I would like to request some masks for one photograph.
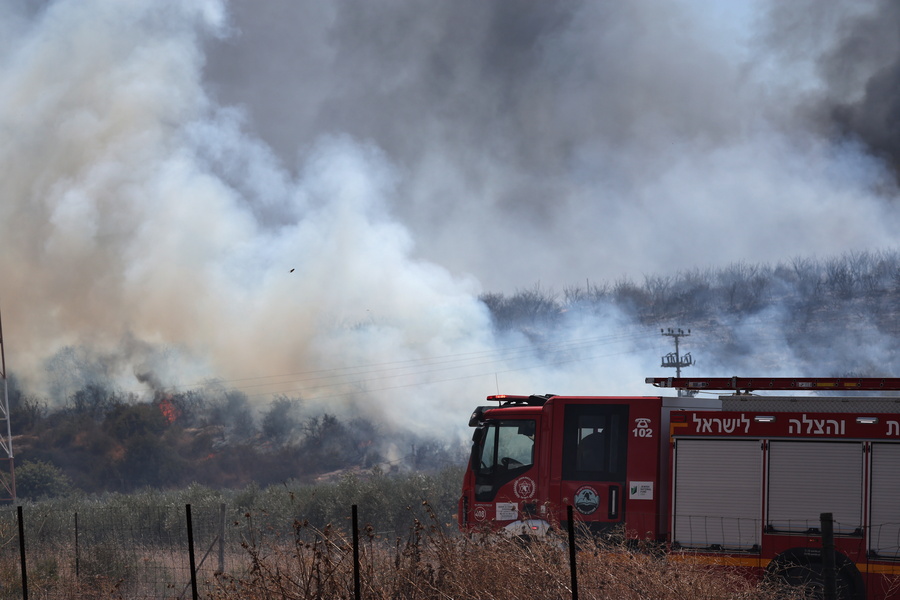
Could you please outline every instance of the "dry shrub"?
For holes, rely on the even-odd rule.
[[[579,588],[587,592],[580,597],[604,599],[679,599],[708,600],[716,599],[743,600],[786,599],[794,597],[795,589],[783,587],[773,582],[759,581],[746,571],[731,567],[712,565],[687,559],[682,555],[668,555],[663,552],[646,552],[621,544],[610,544],[596,540],[584,540],[578,556]]]
[[[362,599],[442,600],[518,600],[522,598],[560,600],[573,597],[566,536],[554,535],[529,541],[495,534],[468,536],[449,533],[435,520],[428,524],[417,520],[405,539],[386,540],[374,534],[372,528],[364,528],[360,536],[360,578]],[[755,581],[735,570],[672,560],[664,554],[635,549],[623,543],[580,536],[577,556],[579,597],[594,599],[749,600],[782,599],[793,594]],[[205,597],[217,600],[277,598],[291,600],[354,598],[352,542],[348,533],[329,527],[319,530],[297,521],[292,542],[246,543],[252,566],[244,576],[218,575],[215,581],[208,582]]]

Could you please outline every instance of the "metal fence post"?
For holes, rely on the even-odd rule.
[[[28,600],[27,572],[26,561],[23,513],[23,508],[20,504],[17,508],[18,530],[21,568],[21,575],[23,600]]]
[[[224,557],[225,553],[226,507],[225,503],[220,504],[219,527],[218,564],[218,570],[220,573],[224,573],[225,569]]]
[[[75,553],[75,572],[76,578],[80,578],[80,557],[79,538],[78,515],[77,510],[74,514],[74,524],[75,532],[74,530]]]
[[[567,509],[568,529],[569,547],[570,571],[571,575],[572,599],[578,600],[577,568],[576,553],[575,533],[573,509],[572,505],[568,505]]]
[[[193,532],[192,523],[191,504],[186,504],[186,517],[188,540],[189,563],[191,580],[192,596],[193,600],[198,600],[199,597],[197,584]]]
[[[358,507],[354,504],[352,507],[352,531],[353,553],[353,566],[354,588],[354,596],[355,600],[360,600],[361,596],[360,581],[359,541],[358,518]]]
[[[820,523],[822,538],[822,547],[823,591],[823,600],[836,600],[836,567],[833,521],[833,513],[820,513]]]

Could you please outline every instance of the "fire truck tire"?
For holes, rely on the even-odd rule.
[[[766,574],[778,582],[792,586],[807,587],[811,594],[811,598],[819,599],[823,598],[824,584],[823,568],[820,548],[793,548],[780,554],[770,562],[766,569]],[[865,600],[865,592],[861,574],[852,561],[840,552],[835,552],[836,585],[836,599],[841,600]]]

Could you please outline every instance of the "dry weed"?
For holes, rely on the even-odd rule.
[[[360,551],[361,596],[366,599],[443,600],[508,600],[531,599],[564,600],[572,597],[567,541],[563,535],[528,541],[497,535],[465,536],[447,532],[435,519],[428,523],[417,520],[404,539],[383,540],[367,527],[361,532]],[[781,590],[751,580],[737,571],[670,560],[663,554],[638,550],[622,543],[581,536],[577,555],[579,598],[601,600],[643,599],[676,600],[761,600],[785,597]],[[242,577],[221,575],[207,586],[205,597],[217,600],[257,600],[275,598],[290,600],[354,598],[352,541],[346,533],[330,527],[319,530],[297,521],[292,543],[245,544],[253,567]]]

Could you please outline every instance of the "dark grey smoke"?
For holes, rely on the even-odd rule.
[[[804,99],[809,103],[803,108],[811,113],[827,135],[863,145],[866,151],[884,162],[896,178],[900,177],[900,4],[890,0],[869,0],[864,2],[834,3],[803,2],[775,3],[773,13],[773,33],[771,41],[784,52],[788,62],[794,64],[806,60],[811,60],[821,77],[823,87]]]
[[[261,136],[289,168],[301,162],[321,136],[346,135],[375,144],[401,172],[389,206],[414,236],[417,253],[458,273],[474,274],[486,288],[510,290],[540,282],[558,289],[574,282],[753,260],[776,261],[795,255],[824,255],[893,244],[893,236],[878,224],[897,217],[883,214],[882,195],[896,192],[879,177],[876,161],[894,151],[874,91],[860,98],[868,79],[895,61],[896,31],[864,2],[833,2],[822,10],[818,3],[593,1],[565,2],[375,0],[367,3],[233,0],[231,37],[210,43],[205,77],[220,101],[246,109],[245,127]],[[866,143],[865,152],[842,145],[849,135]],[[875,41],[866,43],[867,20],[875,21]],[[886,2],[880,6],[894,18],[896,11]]]
[[[236,35],[211,47],[207,75],[224,100],[251,108],[255,126],[281,156],[291,159],[319,135],[341,132],[363,140],[375,140],[391,156],[404,161],[413,160],[436,142],[454,144],[456,152],[512,151],[521,159],[539,162],[542,169],[561,162],[556,148],[533,144],[510,144],[505,148],[491,146],[506,140],[533,140],[542,127],[540,113],[564,109],[551,103],[572,87],[565,65],[551,65],[548,53],[584,7],[583,3],[508,2],[488,3],[472,0],[428,4],[418,1],[380,2],[272,2],[264,4],[243,0],[231,3]],[[575,132],[550,131],[553,146]]]

